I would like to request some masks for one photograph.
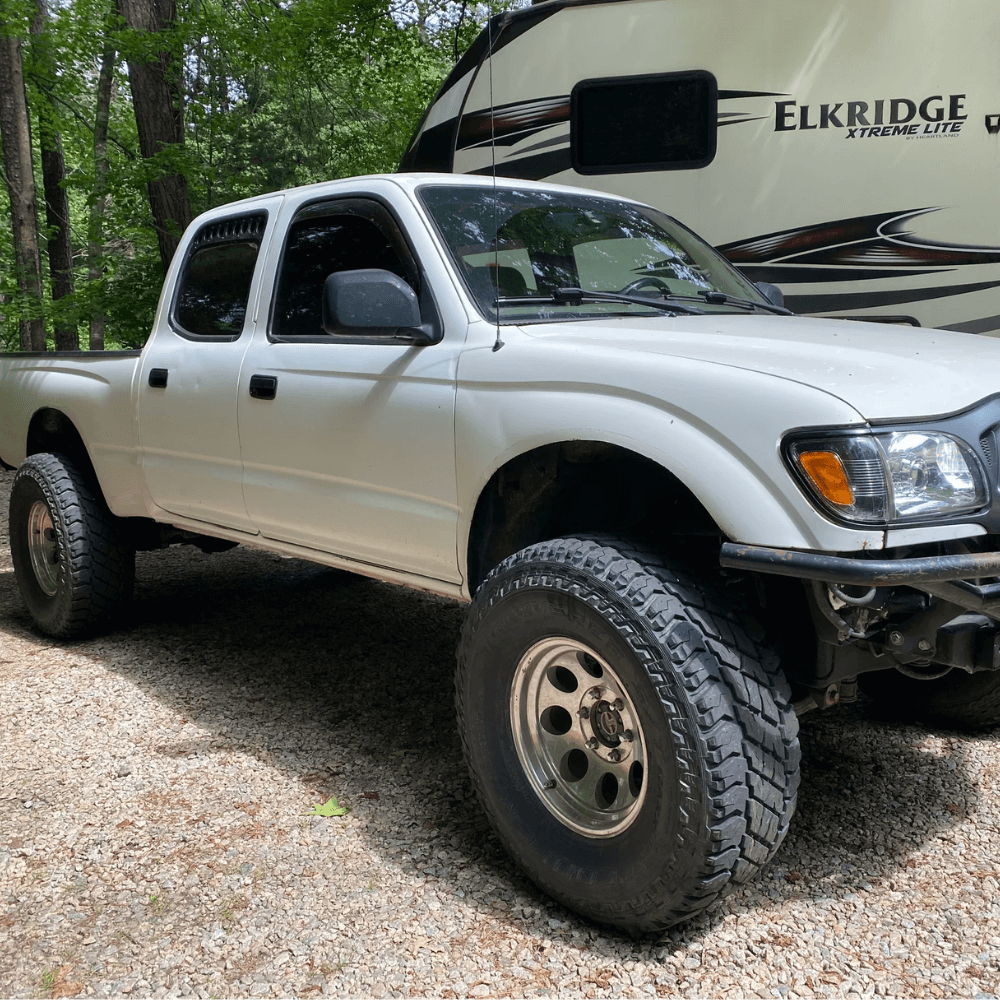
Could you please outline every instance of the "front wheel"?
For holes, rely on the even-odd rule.
[[[134,551],[122,535],[115,517],[72,462],[56,454],[38,454],[28,457],[19,468],[11,490],[9,513],[10,545],[15,574],[24,603],[37,626],[46,633],[61,639],[79,635],[104,625],[131,596],[134,579]]]
[[[799,746],[788,686],[775,663],[691,581],[646,554],[612,542],[564,538],[534,545],[512,556],[491,573],[476,596],[460,642],[456,699],[464,750],[480,800],[503,845],[541,888],[577,912],[632,933],[657,932],[703,909],[733,884],[747,880],[773,855],[785,835],[794,808],[798,779]]]

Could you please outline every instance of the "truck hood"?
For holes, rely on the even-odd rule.
[[[769,374],[818,388],[844,401],[869,420],[917,418],[953,412],[1000,391],[1000,340],[975,335],[884,324],[765,315],[726,314],[656,318],[620,317],[581,322],[535,324],[520,327],[529,336],[555,338],[594,351],[598,342],[607,348],[702,361]]]

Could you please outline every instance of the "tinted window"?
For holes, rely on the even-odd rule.
[[[310,336],[323,335],[321,304],[323,287],[327,276],[340,271],[368,268],[388,270],[415,286],[412,266],[406,266],[395,235],[368,218],[352,214],[331,214],[327,208],[325,214],[317,217],[310,211],[291,225],[287,240],[278,285],[272,333],[277,336]]]
[[[185,332],[198,336],[238,337],[242,330],[261,237],[267,218],[262,214],[212,224],[201,229],[191,245],[176,297],[174,320]]]
[[[574,88],[571,99],[571,146],[574,169],[583,174],[612,173],[632,171],[695,168],[707,165],[715,156],[717,131],[717,88],[715,79],[709,72],[694,72],[583,81]]]

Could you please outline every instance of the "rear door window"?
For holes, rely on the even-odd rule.
[[[267,217],[264,212],[210,223],[201,228],[190,245],[174,302],[173,317],[175,329],[188,337],[228,340],[238,339],[242,331],[254,272]]]

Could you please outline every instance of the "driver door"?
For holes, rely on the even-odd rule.
[[[272,296],[271,316],[259,324],[244,361],[239,392],[239,423],[244,471],[244,494],[249,516],[263,536],[455,584],[460,581],[456,552],[457,504],[454,433],[457,362],[466,330],[446,330],[442,342],[424,347],[386,342],[386,337],[340,337],[323,332],[320,310],[323,283],[331,272],[378,267],[397,273],[417,291],[422,311],[434,311],[433,294],[400,226],[384,205],[372,199],[329,199],[299,208],[288,229]]]

